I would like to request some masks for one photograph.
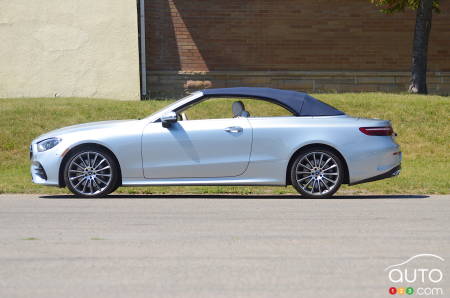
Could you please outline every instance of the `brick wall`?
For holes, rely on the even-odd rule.
[[[211,86],[218,87],[244,85],[322,91],[372,90],[385,91],[404,90],[408,84],[411,50],[415,15],[412,11],[391,15],[384,15],[367,0],[189,0],[146,0],[147,28],[147,51],[149,78],[149,87],[155,95],[177,93],[187,90]],[[437,93],[448,93],[450,88],[449,76],[450,68],[450,1],[442,1],[442,13],[434,15],[429,53],[430,89]]]

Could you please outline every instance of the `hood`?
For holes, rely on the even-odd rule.
[[[48,138],[55,137],[59,137],[65,134],[70,134],[68,133],[87,131],[95,129],[111,128],[117,126],[125,124],[130,125],[140,120],[112,120],[110,121],[105,121],[93,122],[75,125],[69,126],[54,130],[39,136],[32,141],[34,143]]]

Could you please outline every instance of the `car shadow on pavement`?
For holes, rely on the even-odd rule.
[[[316,200],[298,196],[300,195],[251,195],[229,194],[152,194],[133,195],[125,194],[113,194],[103,198],[83,198],[72,195],[45,195],[39,196],[39,198],[46,199],[87,199],[98,200],[121,199],[234,199],[232,200],[241,199],[284,199],[297,200],[301,199],[306,200]],[[328,199],[317,199],[320,200],[336,200],[379,199],[425,199],[430,197],[426,195],[347,195],[343,196],[334,196]]]

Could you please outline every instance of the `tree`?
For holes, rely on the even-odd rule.
[[[428,93],[427,88],[426,76],[427,70],[427,57],[429,37],[431,26],[433,10],[439,13],[439,0],[371,0],[376,6],[381,7],[381,11],[388,14],[403,11],[407,8],[416,10],[416,21],[414,35],[412,54],[411,81],[409,92],[413,93],[426,94]]]

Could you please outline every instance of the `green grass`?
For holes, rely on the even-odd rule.
[[[402,173],[399,177],[351,187],[343,186],[339,193],[377,193],[382,194],[405,193],[450,193],[450,170],[449,166],[450,138],[450,98],[437,96],[421,96],[405,94],[365,93],[349,93],[347,94],[317,94],[316,97],[327,102],[353,116],[388,119],[392,121],[395,130],[399,135],[397,139],[401,145],[404,156]],[[171,101],[152,101],[130,102],[108,100],[66,98],[62,99],[0,99],[0,193],[67,193],[66,189],[38,186],[31,183],[29,171],[28,148],[30,141],[37,136],[52,129],[79,123],[112,119],[142,118],[167,105]],[[145,193],[210,193],[273,194],[296,193],[291,187],[225,187],[163,187],[119,188],[118,192],[134,194]],[[205,115],[214,115],[219,111],[231,108],[220,101],[201,105],[192,116]],[[263,103],[250,108],[252,115],[264,115],[270,112],[267,104]]]

